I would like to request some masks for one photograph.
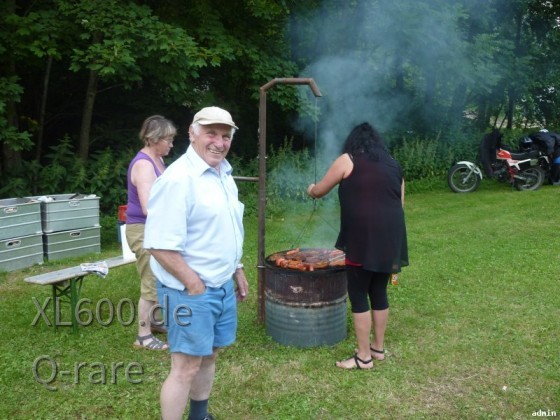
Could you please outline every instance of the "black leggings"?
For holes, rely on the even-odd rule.
[[[348,295],[353,313],[362,313],[370,310],[370,306],[369,301],[371,301],[371,306],[373,310],[384,310],[389,308],[387,293],[387,287],[390,276],[390,273],[384,273],[367,271],[360,267],[352,266],[347,265]]]

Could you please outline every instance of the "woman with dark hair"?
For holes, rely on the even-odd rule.
[[[345,252],[348,284],[348,295],[352,309],[355,333],[358,346],[356,352],[352,357],[336,363],[337,367],[348,369],[369,369],[373,367],[373,361],[385,359],[384,338],[388,316],[387,284],[392,273],[400,272],[401,267],[408,265],[408,253],[404,209],[404,177],[399,163],[390,156],[379,133],[369,123],[362,123],[352,130],[345,142],[342,155],[335,160],[323,178],[316,184],[309,185],[307,192],[311,198],[321,198],[337,185],[340,204],[340,232],[335,246]],[[373,328],[373,341],[369,340]]]

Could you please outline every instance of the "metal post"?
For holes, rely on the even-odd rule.
[[[283,84],[308,85],[316,97],[321,97],[322,95],[312,78],[275,78],[264,85],[260,87],[259,122],[259,166],[258,189],[258,259],[257,263],[258,285],[258,321],[262,323],[265,319],[265,307],[264,303],[265,297],[265,284],[266,280],[265,273],[265,223],[266,201],[266,91],[277,84]]]

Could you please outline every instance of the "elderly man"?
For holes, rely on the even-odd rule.
[[[163,419],[181,419],[190,397],[189,420],[213,419],[208,412],[208,401],[214,379],[217,350],[235,342],[237,326],[236,300],[246,300],[248,285],[241,262],[244,233],[242,222],[244,205],[238,201],[238,191],[231,174],[232,168],[226,159],[236,128],[229,112],[217,107],[207,107],[197,112],[189,129],[190,145],[185,154],[172,164],[153,185],[149,198],[144,247],[152,253],[151,266],[157,280],[158,298],[163,310],[168,330],[168,338],[171,355],[171,370],[161,389],[160,401]]]

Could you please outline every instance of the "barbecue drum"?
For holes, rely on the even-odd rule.
[[[266,331],[276,341],[281,344],[299,347],[312,347],[322,345],[333,345],[345,339],[347,332],[347,284],[343,253],[337,250],[312,248],[279,252],[268,256],[265,263],[266,275],[265,293]]]

